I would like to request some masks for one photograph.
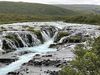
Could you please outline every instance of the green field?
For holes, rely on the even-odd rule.
[[[99,8],[100,10],[99,6],[87,5],[50,5],[44,4],[32,3],[16,2],[17,3],[13,2],[0,2],[0,24],[8,23],[21,22],[37,21],[63,21],[73,23],[80,23],[95,24],[100,25],[100,20],[99,22],[100,17]],[[95,10],[95,11],[93,10],[94,8]],[[97,10],[98,12],[98,13],[96,12]]]
[[[69,9],[73,11],[82,13],[85,14],[83,13],[87,14],[88,12],[88,14],[92,13],[93,14],[100,14],[100,5],[89,5],[83,4],[85,5],[80,4],[76,4],[75,6],[75,4],[71,5],[62,4],[58,4],[54,6],[60,7],[65,9]]]
[[[12,14],[27,15],[33,15],[37,16],[35,15],[42,16],[40,15],[45,16],[49,16],[47,15],[52,16],[56,16],[63,15],[61,16],[66,15],[71,15],[76,13],[74,12],[73,11],[68,9],[69,10],[66,9],[51,5],[44,4],[32,3],[17,2],[16,3],[14,2],[0,2],[0,13],[7,14]]]

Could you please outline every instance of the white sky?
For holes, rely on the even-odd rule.
[[[43,3],[56,4],[93,4],[100,5],[100,0],[0,0],[1,1],[11,1],[20,2],[18,1],[24,2],[28,2],[39,3]]]

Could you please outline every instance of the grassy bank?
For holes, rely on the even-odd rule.
[[[0,24],[12,23],[19,22],[25,22],[38,21],[63,21],[71,23],[78,23],[87,24],[91,24],[100,25],[100,20],[99,22],[100,18],[100,15],[96,15],[92,14],[88,15],[84,15],[70,16],[40,16],[26,15],[10,14],[0,14]]]
[[[0,24],[5,24],[12,23],[21,22],[25,22],[38,21],[59,21],[63,20],[64,21],[66,17],[64,16],[41,16],[43,15],[39,16],[40,15],[36,16],[30,15],[25,15],[11,14],[0,14]]]
[[[89,49],[84,47],[85,46],[81,44],[76,46],[75,50],[73,51],[76,56],[74,60],[73,60],[60,71],[59,75],[100,75],[100,37],[96,38],[94,43],[90,45],[93,47]]]
[[[100,25],[100,15],[92,14],[88,14],[90,15],[81,15],[68,17],[66,18],[65,22],[76,23],[87,24],[91,24]]]

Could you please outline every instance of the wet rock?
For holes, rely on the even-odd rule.
[[[47,36],[53,37],[55,33],[55,32],[59,29],[53,26],[42,26],[41,31],[45,31],[46,33],[47,34],[49,35]]]
[[[60,74],[56,71],[52,71],[51,70],[50,75],[58,75]]]
[[[43,57],[52,57],[52,55],[50,54],[46,55],[41,56]]]
[[[7,63],[8,64],[17,60],[18,59],[8,58],[0,58],[0,63]]]
[[[15,51],[16,49],[9,45],[6,40],[1,41],[3,42],[3,45],[2,49],[3,49],[7,52]]]
[[[54,39],[54,42],[58,42],[62,37],[70,35],[69,34],[69,33],[65,31],[60,31],[60,33],[59,31],[57,35]]]
[[[4,51],[10,51],[8,50],[12,51],[17,49],[18,48],[28,47],[32,47],[40,44],[41,42],[40,41],[36,36],[36,35],[31,33],[27,31],[19,31],[17,32],[8,32],[4,35],[6,36],[3,36],[2,44],[3,42],[2,49],[6,50]]]
[[[51,48],[56,48],[57,44],[52,44],[48,47]]]
[[[18,73],[14,72],[10,72],[6,75],[20,75]]]

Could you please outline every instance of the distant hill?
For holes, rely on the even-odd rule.
[[[62,8],[67,9],[74,11],[85,13],[93,13],[100,14],[100,5],[64,5],[60,4],[56,5],[56,4],[54,5]]]
[[[54,16],[61,15],[59,16],[67,15],[71,15],[75,14],[75,12],[71,10],[62,8],[60,7],[55,6],[51,5],[44,4],[32,3],[17,2],[6,2],[2,1],[1,3],[0,1],[0,13],[7,14],[11,13],[9,14],[14,14],[29,15],[44,15],[42,16],[47,15]]]

